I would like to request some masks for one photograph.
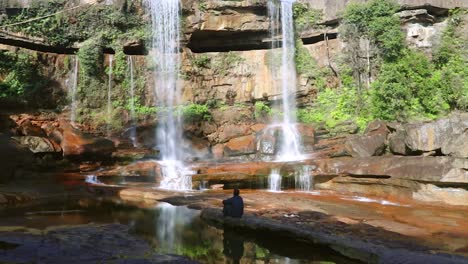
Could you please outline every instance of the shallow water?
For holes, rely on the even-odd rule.
[[[132,233],[146,240],[156,252],[182,255],[203,263],[257,263],[355,263],[324,247],[298,242],[262,233],[247,233],[234,230],[224,230],[210,226],[199,217],[200,211],[189,209],[185,207],[161,203],[154,207],[143,209],[121,203],[87,200],[81,200],[77,202],[65,202],[34,206],[30,208],[8,209],[0,210],[0,231],[4,231],[13,226],[17,228],[41,230],[64,225],[71,226],[87,224],[98,224],[117,223],[129,226]],[[0,251],[11,246],[5,243],[0,245]]]

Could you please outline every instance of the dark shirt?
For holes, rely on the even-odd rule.
[[[233,196],[233,197],[226,200],[223,200],[223,204],[225,205],[225,215],[227,216],[240,218],[243,214],[244,206],[243,200],[241,196]]]

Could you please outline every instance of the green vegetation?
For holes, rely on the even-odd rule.
[[[442,36],[440,43],[434,50],[432,61],[423,53],[406,46],[398,17],[394,15],[399,7],[391,0],[373,0],[366,3],[348,5],[344,13],[340,34],[347,43],[339,73],[339,87],[332,89],[319,86],[317,98],[312,107],[298,110],[298,120],[307,123],[321,123],[331,130],[337,125],[346,121],[352,121],[362,129],[371,119],[396,120],[423,120],[436,118],[456,109],[468,110],[468,51],[466,42],[459,30],[463,21],[460,17],[467,11],[455,10],[451,12],[449,23]],[[298,72],[307,75],[317,71],[316,66],[307,59],[299,44],[296,57]],[[361,44],[369,41],[366,48]]]
[[[293,6],[293,16],[295,24],[295,29],[298,31],[302,31],[311,28],[316,28],[318,27],[318,23],[322,20],[323,15],[321,11],[310,7],[306,4],[304,3],[296,2]]]
[[[181,107],[180,111],[184,120],[190,122],[206,121],[210,121],[212,117],[211,118],[211,113],[209,110],[208,106],[204,104],[191,104],[182,106]]]
[[[191,61],[192,66],[198,68],[209,68],[211,63],[211,59],[208,55],[204,54],[203,55],[199,55],[193,58]]]
[[[35,91],[43,85],[45,80],[39,73],[38,66],[35,62],[38,61],[29,53],[23,52],[21,51],[16,53],[7,51],[0,51],[0,98],[11,97],[22,97]]]
[[[63,0],[51,0],[47,1],[32,1],[32,8],[24,9],[18,15],[10,16],[0,20],[0,26],[5,26],[8,31],[21,32],[30,36],[44,38],[45,42],[51,45],[67,47],[72,46],[74,43],[84,41],[90,38],[101,37],[108,44],[112,44],[118,40],[119,44],[129,40],[145,39],[146,35],[146,26],[140,14],[137,13],[137,5],[132,1],[128,1],[119,8],[115,6],[99,5],[82,5],[82,7],[70,9],[74,7],[69,1]],[[43,16],[44,18],[21,24],[16,24],[32,19],[38,18]]]
[[[256,101],[255,104],[254,115],[255,119],[260,119],[269,117],[272,115],[273,111],[270,106],[261,101]]]
[[[381,56],[385,59],[396,59],[400,54],[400,52],[404,46],[404,37],[400,25],[400,21],[398,17],[393,15],[398,11],[399,7],[393,0],[371,0],[370,2],[363,4],[354,3],[347,5],[344,15],[342,28],[341,32],[345,39],[364,37],[368,38],[372,44],[376,45]],[[357,36],[351,33],[357,33]]]

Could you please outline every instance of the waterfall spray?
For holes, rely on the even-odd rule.
[[[283,161],[291,161],[301,159],[300,144],[300,136],[295,125],[296,121],[296,104],[295,99],[297,82],[295,64],[294,58],[295,54],[295,45],[292,7],[294,0],[282,0],[280,9],[281,23],[281,75],[281,84],[282,120],[273,125],[281,128],[280,146],[278,153],[278,160]],[[278,8],[274,1],[269,1],[269,7],[271,26],[271,37],[274,43],[278,33]],[[273,49],[272,52],[279,52],[278,44],[272,44]],[[277,74],[272,73],[273,77]]]
[[[158,127],[156,133],[156,140],[163,160],[160,162],[162,174],[161,188],[179,190],[184,190],[191,189],[191,176],[182,161],[184,157],[180,144],[183,140],[182,133],[182,121],[180,116],[175,114],[175,107],[180,104],[180,96],[181,92],[178,83],[178,73],[180,65],[179,43],[180,33],[180,15],[181,9],[179,0],[146,0],[146,7],[151,15],[152,37],[152,44],[150,53],[156,68],[154,72],[155,82],[155,102],[158,107],[162,107],[168,111],[161,111],[158,117]]]

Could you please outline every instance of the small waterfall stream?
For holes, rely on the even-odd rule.
[[[109,55],[109,65],[108,80],[108,84],[107,103],[107,117],[106,115],[107,121],[107,135],[111,134],[110,133],[111,123],[112,116],[111,118],[112,110],[112,103],[111,98],[112,88],[113,68],[113,55]]]
[[[71,107],[70,120],[71,124],[74,124],[76,121],[77,101],[77,91],[78,79],[79,61],[78,56],[74,56],[74,61],[73,72],[71,78],[71,86],[68,82],[69,87],[71,87]]]
[[[130,116],[131,120],[130,137],[133,146],[135,147],[137,146],[136,137],[136,125],[135,104],[135,91],[134,70],[134,64],[132,55],[127,57],[127,62],[129,66],[130,86]]]
[[[178,84],[180,63],[179,45],[180,35],[181,8],[179,0],[145,0],[146,7],[151,16],[152,36],[152,43],[150,54],[156,67],[154,72],[155,86],[154,94],[156,106],[166,109],[158,114],[158,127],[156,131],[156,140],[162,159],[160,163],[162,174],[160,188],[176,190],[188,190],[192,188],[191,177],[183,162],[184,156],[181,146],[181,142],[183,142],[182,131],[182,118],[174,112],[181,101],[181,92]]]
[[[268,178],[269,187],[269,191],[275,192],[279,192],[281,191],[281,187],[282,177],[281,177],[279,169],[275,169],[277,168],[273,169],[272,170]]]
[[[311,174],[312,167],[307,165],[304,165],[301,170],[295,172],[295,189],[298,191],[306,192],[310,192],[313,188],[313,178]]]

